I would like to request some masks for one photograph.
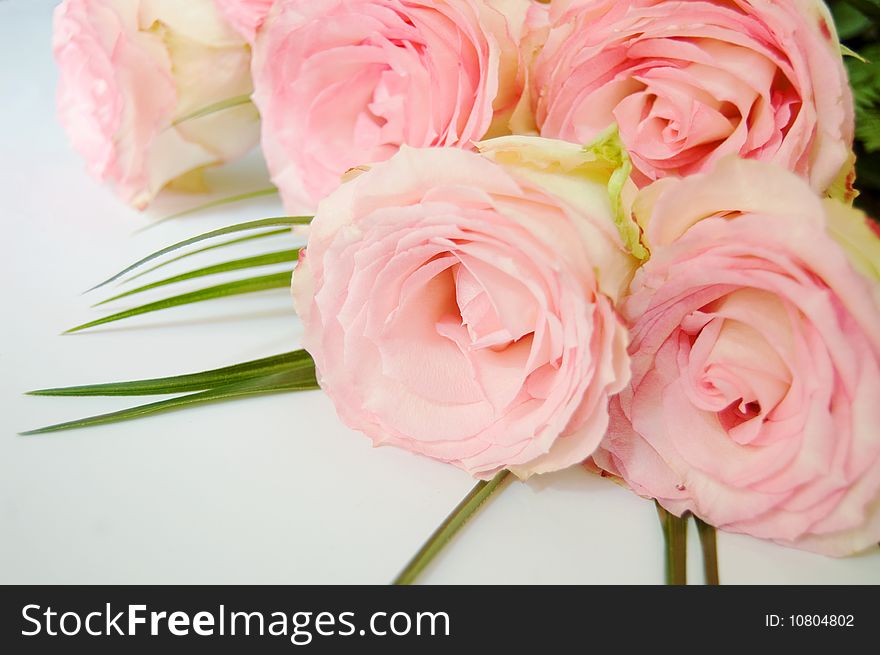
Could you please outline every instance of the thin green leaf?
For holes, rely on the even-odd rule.
[[[162,218],[155,221],[136,231],[137,233],[142,232],[172,220],[187,216],[217,207],[266,196],[274,195],[279,192],[275,186],[268,188],[227,197],[209,202]]]
[[[694,517],[698,531],[702,550],[705,584],[710,585],[720,585],[718,566],[716,529],[696,516]]]
[[[173,307],[224,297],[244,294],[290,286],[291,280],[291,271],[249,278],[213,286],[168,298],[116,313],[69,329],[64,333],[74,333],[85,329],[139,315]]]
[[[146,263],[176,250],[205,240],[234,233],[267,227],[306,225],[310,222],[312,217],[299,216],[297,217],[278,217],[262,219],[233,225],[218,229],[184,240],[155,252],[143,258],[87,291],[92,291],[116,280]]]
[[[185,122],[207,116],[221,111],[240,106],[252,104],[250,93],[225,99],[209,105],[176,119],[171,125],[177,126]]]
[[[113,296],[93,305],[94,308],[116,300],[164,286],[196,278],[240,270],[296,261],[301,249],[291,249],[243,258],[201,268],[157,281]]]
[[[109,413],[53,425],[21,433],[21,437],[114,423],[145,417],[169,411],[221,401],[250,396],[290,391],[304,391],[318,388],[313,368],[305,368],[272,374],[218,387],[212,389]]]
[[[664,509],[660,504],[655,502],[658,514],[663,531],[665,546],[665,579],[667,585],[685,585],[687,581],[687,525],[689,514],[685,513],[682,517],[678,517]]]
[[[54,388],[32,391],[27,395],[76,397],[89,396],[129,396],[174,394],[208,389],[274,373],[313,367],[314,363],[306,351],[300,350],[197,373],[167,377],[112,383]]]
[[[502,470],[490,481],[482,481],[477,484],[434,532],[393,582],[394,585],[412,585],[425,568],[473,515],[503,484],[510,474],[508,470]]]
[[[210,245],[188,252],[178,255],[139,272],[120,282],[120,284],[124,284],[148,274],[156,270],[183,259],[212,250],[234,245],[266,237],[281,235],[289,235],[292,231],[288,228],[283,228],[237,238]]]

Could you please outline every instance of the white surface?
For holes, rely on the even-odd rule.
[[[372,449],[365,438],[343,427],[320,392],[253,399],[176,413],[130,423],[40,437],[17,437],[20,430],[128,406],[130,399],[76,399],[24,397],[27,389],[190,372],[289,350],[297,346],[298,325],[284,292],[173,310],[64,338],[58,332],[96,315],[80,292],[136,258],[172,241],[235,221],[274,215],[280,208],[270,199],[189,218],[133,236],[146,221],[90,180],[54,120],[54,71],[49,48],[52,1],[0,0],[0,89],[0,203],[2,222],[4,304],[0,353],[0,583],[386,583],[474,483],[458,470],[392,449]],[[427,583],[658,583],[662,581],[661,537],[652,505],[605,481],[573,470],[507,488],[468,526],[422,578]],[[720,534],[721,577],[725,583],[880,583],[880,551],[848,560],[827,559],[739,536]],[[263,186],[257,157],[212,177],[222,195]],[[164,197],[151,216],[200,203],[202,198]],[[694,556],[692,580],[698,581],[699,558]]]

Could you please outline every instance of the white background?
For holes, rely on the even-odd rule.
[[[465,473],[394,449],[372,449],[367,439],[343,427],[320,391],[251,399],[116,425],[39,437],[17,437],[20,430],[128,406],[138,399],[78,399],[26,397],[21,393],[32,388],[139,378],[196,371],[296,349],[300,331],[286,292],[271,292],[168,311],[75,335],[58,336],[62,330],[99,315],[80,292],[148,252],[184,237],[236,221],[277,215],[281,207],[271,198],[184,219],[135,235],[135,230],[173,210],[202,203],[204,198],[167,195],[145,216],[132,212],[88,178],[57,124],[54,113],[55,74],[50,51],[52,0],[0,0],[0,182],[2,315],[0,341],[0,583],[386,583],[474,483]],[[662,583],[662,539],[652,504],[578,469],[509,486],[471,522],[421,579],[426,583]],[[790,550],[743,536],[719,534],[721,577],[725,583],[880,583],[880,551],[841,561]],[[240,165],[211,174],[216,198],[267,185],[256,155]],[[691,580],[700,582],[698,542],[691,533]],[[240,254],[221,250],[218,261]]]

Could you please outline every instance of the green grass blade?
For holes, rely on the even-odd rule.
[[[157,281],[113,296],[93,305],[94,308],[116,300],[164,286],[196,278],[251,268],[296,261],[301,249],[291,249],[243,258],[201,268]]]
[[[203,390],[274,373],[311,367],[315,365],[306,351],[300,350],[201,372],[168,377],[122,382],[54,388],[32,391],[27,395],[76,397],[89,396],[131,396],[182,393]]]
[[[289,227],[245,236],[210,245],[175,256],[139,272],[119,282],[124,284],[141,277],[177,261],[212,250],[234,245],[266,237],[281,235],[289,235],[291,231]]]
[[[173,307],[219,298],[290,286],[292,275],[290,271],[249,278],[213,286],[187,293],[174,296],[110,315],[69,329],[65,333],[73,333],[89,328],[139,315]]]
[[[211,231],[179,242],[148,255],[97,285],[86,291],[92,291],[116,280],[146,263],[178,249],[209,239],[234,233],[267,227],[306,225],[310,222],[312,217],[299,216],[297,217],[278,217],[262,219],[233,225]]]
[[[201,212],[206,210],[255,198],[273,195],[278,193],[277,187],[273,187],[240,194],[223,198],[206,203],[197,206],[159,219],[135,231],[138,233],[145,231],[169,221]]]
[[[290,391],[304,391],[318,388],[313,367],[272,374],[218,387],[212,389],[109,413],[57,424],[21,433],[21,436],[29,436],[120,422],[149,416],[169,411],[221,401],[257,395]]]
[[[200,118],[228,109],[249,104],[252,104],[250,93],[229,98],[213,103],[181,117],[175,120],[171,126],[177,126],[185,122]]]

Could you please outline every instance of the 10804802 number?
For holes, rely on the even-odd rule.
[[[790,621],[789,625],[795,627],[854,627],[854,615],[842,615],[794,614],[789,617]]]

